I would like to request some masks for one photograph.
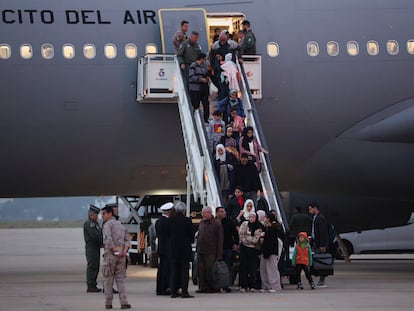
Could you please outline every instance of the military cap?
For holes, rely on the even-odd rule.
[[[97,207],[93,205],[90,205],[89,208],[88,213],[93,213],[98,214],[100,213],[100,209]]]
[[[109,207],[116,208],[118,207],[118,204],[116,203],[108,203],[110,204],[105,204],[105,207]]]
[[[160,207],[161,211],[167,211],[172,209],[174,205],[173,203],[169,202],[168,202],[164,204]]]

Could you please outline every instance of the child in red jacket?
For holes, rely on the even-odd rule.
[[[312,266],[312,253],[311,248],[308,242],[308,236],[306,232],[300,232],[296,239],[296,245],[292,257],[292,265],[296,267],[296,276],[298,281],[297,288],[303,290],[303,287],[301,281],[301,274],[302,270],[304,270],[306,277],[309,282],[311,289],[315,289],[315,286],[311,276],[309,267]]]

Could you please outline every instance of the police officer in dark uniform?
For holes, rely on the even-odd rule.
[[[100,210],[99,208],[93,205],[90,205],[88,213],[88,220],[84,224],[83,230],[84,234],[85,246],[85,251],[87,262],[87,293],[101,292],[103,290],[97,287],[97,277],[99,272],[100,260],[100,249],[103,244],[103,239],[102,230],[100,226],[97,221]]]

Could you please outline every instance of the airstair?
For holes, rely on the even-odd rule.
[[[138,81],[144,82],[138,82],[137,99],[140,103],[162,102],[177,102],[179,111],[187,159],[187,177],[188,193],[192,192],[194,199],[203,205],[213,207],[222,206],[221,189],[214,168],[212,155],[209,146],[205,124],[201,112],[192,108],[189,95],[184,85],[179,65],[175,56],[163,54],[148,54],[138,60]],[[242,77],[240,87],[244,108],[246,115],[246,125],[251,125],[255,130],[255,134],[260,144],[265,148],[267,146],[255,107],[253,97],[261,98],[261,83],[258,83],[253,91],[250,90],[248,81],[253,74],[260,79],[261,59],[257,57],[251,57],[242,64],[237,64]],[[285,225],[285,230],[288,230],[285,213],[282,207],[281,200],[273,174],[269,155],[260,154],[263,167],[260,176],[265,197],[269,204],[270,208],[276,211],[278,220]],[[164,78],[160,86],[158,73],[162,73]],[[244,71],[248,68],[249,75]]]

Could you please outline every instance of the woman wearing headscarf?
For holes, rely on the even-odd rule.
[[[260,256],[260,271],[262,292],[267,292],[274,293],[281,290],[280,274],[278,268],[279,256],[279,247],[278,238],[281,237],[282,228],[280,224],[276,221],[276,217],[269,211],[264,218],[264,228],[262,236],[260,240],[262,254]]]
[[[261,170],[261,163],[260,159],[259,152],[264,152],[262,153],[268,154],[268,151],[261,146],[258,141],[254,136],[253,131],[254,133],[253,127],[249,126],[244,129],[244,131],[243,135],[240,139],[239,144],[239,150],[241,154],[245,153],[249,156],[249,160],[250,160],[255,163],[258,171],[260,172]]]
[[[253,200],[249,199],[247,199],[244,203],[243,207],[243,211],[242,209],[239,214],[236,218],[237,222],[238,220],[239,225],[243,223],[245,221],[249,220],[249,217],[251,213],[255,213],[255,208]]]
[[[252,292],[256,292],[256,270],[258,263],[258,258],[259,252],[258,250],[260,237],[262,233],[262,226],[257,220],[257,216],[254,212],[250,212],[247,220],[242,223],[239,230],[240,242],[240,258],[239,275],[240,291],[245,292],[249,290]]]
[[[223,144],[218,144],[216,147],[216,152],[214,160],[214,165],[217,175],[219,179],[224,204],[227,204],[228,197],[233,186],[233,174],[235,167],[237,164],[237,160],[231,153],[227,152]]]
[[[225,148],[230,148],[228,147],[235,148],[237,151],[238,147],[236,140],[233,136],[233,130],[231,126],[227,126],[226,129],[226,134],[220,138],[219,143],[224,145]]]

